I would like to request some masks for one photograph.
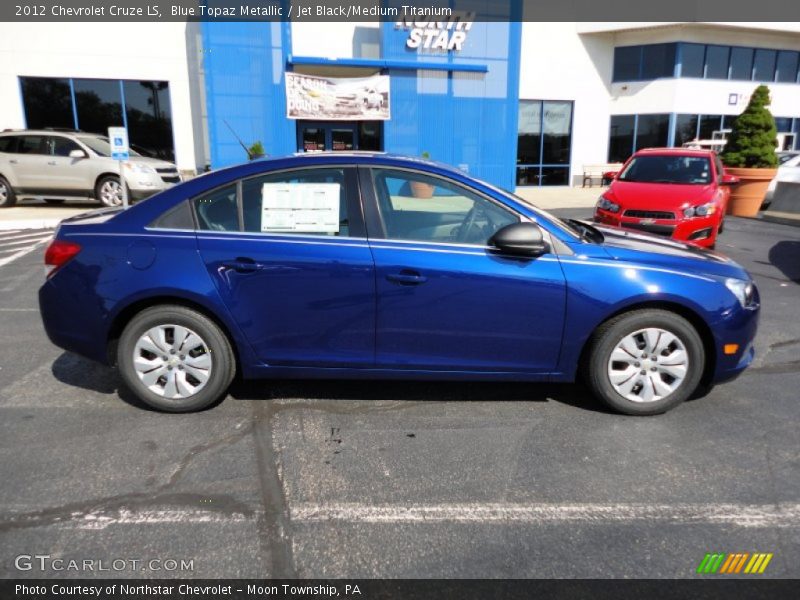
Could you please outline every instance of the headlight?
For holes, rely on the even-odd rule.
[[[616,213],[620,210],[620,206],[617,204],[609,200],[604,196],[600,196],[600,197],[597,203],[597,207],[604,210]]]
[[[156,173],[155,169],[147,165],[138,163],[124,163],[127,169],[134,173],[151,174]]]
[[[753,299],[753,287],[752,282],[733,278],[727,278],[725,282],[726,287],[731,291],[743,307],[745,307],[751,304]]]
[[[689,207],[684,209],[683,213],[685,217],[690,218],[696,216],[707,216],[715,213],[717,208],[715,204],[713,202],[695,206]]]

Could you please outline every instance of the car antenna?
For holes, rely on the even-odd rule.
[[[223,121],[228,128],[247,154],[248,160],[252,160],[252,155],[250,151],[244,143],[239,137],[227,121],[227,120],[223,119]]]

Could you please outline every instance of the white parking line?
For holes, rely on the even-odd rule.
[[[5,257],[0,258],[0,268],[27,254],[36,249],[43,242],[39,242],[29,247],[26,247],[20,250],[15,253]]]
[[[21,233],[10,235],[6,235],[6,231],[0,234],[0,241],[4,242],[8,241],[17,240],[21,240],[25,239],[34,238],[51,237],[54,233],[51,231],[37,231],[35,232],[29,232]]]
[[[49,236],[44,238],[30,239],[15,241],[8,242],[4,240],[0,241],[0,250],[10,249],[25,244],[29,244],[41,242],[49,239]]]
[[[691,504],[659,505],[633,504],[540,504],[482,503],[411,505],[379,505],[373,506],[356,503],[337,503],[333,504],[300,504],[290,508],[290,520],[302,522],[349,522],[401,524],[410,523],[519,523],[536,525],[557,522],[578,522],[602,525],[641,521],[656,523],[731,525],[742,527],[800,527],[800,504],[752,505],[730,504]]]

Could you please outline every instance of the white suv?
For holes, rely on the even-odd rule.
[[[48,202],[61,202],[65,200],[94,198],[108,206],[120,206],[122,199],[118,161],[110,157],[111,149],[107,138],[101,135],[79,132],[68,132],[45,130],[25,130],[0,133],[0,208],[13,206],[18,198],[32,197],[43,198]],[[142,199],[173,185],[181,180],[175,165],[162,160],[146,157],[131,151],[129,160],[122,164],[130,200]]]

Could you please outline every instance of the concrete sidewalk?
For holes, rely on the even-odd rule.
[[[566,208],[589,208],[594,207],[601,193],[606,190],[608,186],[582,187],[518,187],[514,193],[528,202],[542,209],[548,210]]]
[[[84,212],[100,208],[98,203],[87,201],[77,201],[59,204],[48,204],[42,201],[24,201],[16,206],[0,210],[0,231],[27,229],[55,228],[62,219]],[[605,188],[596,186],[592,188],[544,187],[518,187],[515,193],[525,200],[540,208],[547,210],[565,208],[592,208],[600,194]]]
[[[0,231],[27,229],[55,228],[61,220],[74,215],[100,208],[98,203],[87,201],[83,202],[77,201],[59,204],[48,204],[43,201],[24,201],[14,207],[0,209]]]

